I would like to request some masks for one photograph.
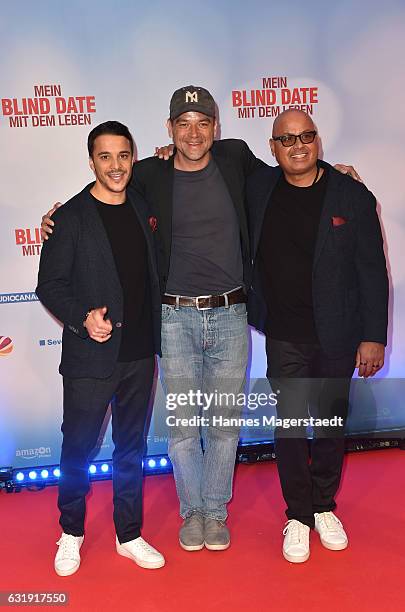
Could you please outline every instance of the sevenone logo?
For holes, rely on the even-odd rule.
[[[54,346],[61,345],[62,343],[62,339],[60,338],[56,339],[41,339],[39,340],[39,344],[41,347],[48,346]]]
[[[36,296],[35,292],[21,292],[19,293],[10,293],[0,294],[0,304],[13,303],[29,302],[34,301],[38,301],[38,297]]]
[[[0,356],[5,356],[9,354],[13,351],[13,342],[11,338],[4,336],[0,336]]]
[[[47,447],[41,446],[43,447],[24,449],[16,449],[16,457],[19,457],[25,459],[51,457],[51,447]]]
[[[31,256],[40,255],[42,242],[39,226],[34,228],[17,228],[14,230],[15,234],[15,242],[16,246],[21,247],[21,252],[23,256]]]

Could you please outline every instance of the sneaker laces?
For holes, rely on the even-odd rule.
[[[140,537],[136,540],[135,544],[137,547],[142,548],[145,552],[154,553],[155,553],[155,549],[150,545],[141,537]]]
[[[331,512],[325,512],[318,515],[318,519],[321,523],[327,529],[332,532],[337,533],[343,530],[343,526],[341,522],[334,514],[335,513]]]
[[[76,559],[79,553],[79,549],[77,540],[76,536],[68,534],[63,534],[57,543],[62,556],[67,559]]]
[[[291,540],[291,544],[297,544],[301,541],[302,537],[302,532],[303,532],[301,524],[298,520],[294,519],[290,519],[286,524],[283,530],[283,534],[284,536],[288,534]]]
[[[214,520],[216,524],[220,527],[222,527],[222,528],[226,526],[226,525],[225,521],[220,520],[216,519],[212,519],[210,520]]]
[[[211,517],[205,517],[205,529],[211,532],[211,531],[216,529],[219,530],[223,530],[223,529],[227,530],[227,526],[225,520],[216,519]]]
[[[204,517],[203,516],[201,513],[194,511],[194,512],[185,518],[183,524],[187,524],[194,520],[195,519],[199,521],[200,522],[202,522]]]

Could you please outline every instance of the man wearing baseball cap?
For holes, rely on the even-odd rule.
[[[192,86],[186,86],[175,91],[170,102],[170,118],[174,119],[184,113],[189,111],[198,112],[211,117],[215,117],[215,102],[209,91],[205,88]]]
[[[157,220],[157,251],[162,293],[162,377],[166,392],[175,395],[190,392],[239,394],[244,390],[248,349],[246,310],[246,290],[250,282],[250,268],[248,234],[243,195],[245,178],[260,163],[242,140],[213,141],[217,126],[214,99],[207,89],[190,85],[176,90],[171,99],[167,128],[176,148],[173,158],[164,162],[152,157],[135,165],[133,183],[144,194]],[[177,406],[174,415],[182,423],[169,427],[169,454],[172,464],[184,523],[180,531],[180,545],[190,552],[205,547],[211,550],[227,549],[231,539],[226,524],[227,506],[232,494],[232,482],[239,427],[214,426],[212,416],[238,418],[241,408],[231,404],[211,406],[208,411],[197,405]],[[198,426],[189,425],[190,419],[203,412],[208,425],[202,433]]]

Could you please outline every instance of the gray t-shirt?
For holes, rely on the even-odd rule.
[[[235,209],[227,187],[215,162],[212,158],[206,168],[199,171],[190,172],[175,170],[173,198],[172,248],[166,293],[187,296],[218,294],[226,292],[243,285],[243,271],[239,223]]]

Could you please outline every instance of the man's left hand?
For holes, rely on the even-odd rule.
[[[170,144],[165,146],[159,147],[155,147],[155,151],[154,155],[156,158],[156,156],[167,161],[173,155],[174,151],[174,144]]]
[[[361,182],[363,182],[360,176],[357,172],[353,166],[351,166],[340,164],[335,164],[334,167],[336,170],[344,174],[348,174],[350,176],[355,180]]]
[[[373,376],[384,366],[384,356],[385,348],[383,344],[372,342],[366,342],[361,342],[357,350],[355,367],[360,369],[358,370],[359,376],[367,378],[368,377]]]

